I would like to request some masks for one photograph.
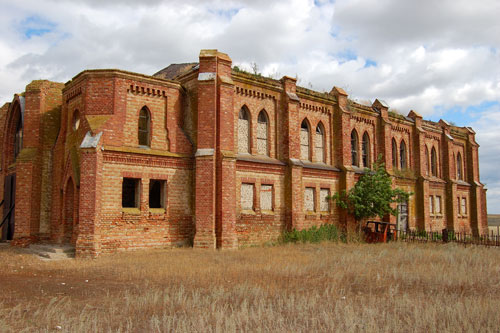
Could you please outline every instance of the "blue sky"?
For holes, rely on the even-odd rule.
[[[344,88],[352,98],[362,102],[371,102],[376,98],[385,100],[393,110],[406,114],[413,109],[428,119],[437,121],[442,118],[461,126],[474,127],[480,147],[481,180],[488,186],[488,205],[490,213],[500,213],[500,178],[496,171],[500,158],[500,151],[496,143],[500,138],[498,127],[500,120],[500,19],[500,1],[432,0],[279,0],[270,2],[266,0],[187,0],[183,1],[137,0],[25,0],[3,2],[0,17],[0,103],[11,101],[13,93],[22,91],[30,80],[41,78],[64,82],[83,70],[90,68],[118,68],[147,74],[151,74],[171,63],[196,61],[200,48],[216,48],[231,55],[234,64],[244,68],[255,62],[263,74],[278,77],[285,75],[297,76],[300,85],[328,92],[334,85]]]

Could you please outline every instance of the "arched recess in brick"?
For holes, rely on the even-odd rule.
[[[400,168],[402,169],[406,169],[408,166],[408,162],[407,160],[408,156],[407,151],[406,144],[404,140],[401,140],[400,145]]]
[[[73,236],[74,226],[74,219],[75,211],[74,213],[75,194],[74,183],[71,176],[69,177],[66,183],[64,194],[63,226],[64,242],[67,243],[71,242]]]
[[[250,113],[247,106],[245,105],[239,110],[238,123],[238,153],[250,153],[251,139],[251,120]]]
[[[393,137],[392,142],[392,164],[394,169],[396,169],[398,166],[398,158],[397,160],[398,150],[396,141]]]
[[[301,124],[300,137],[300,145],[301,149],[300,154],[300,158],[303,160],[311,160],[310,137],[310,129],[311,127],[307,118],[304,118],[304,119]]]
[[[7,134],[4,140],[4,149],[5,153],[4,158],[4,169],[8,169],[6,168],[13,163],[14,163],[22,148],[23,144],[23,117],[22,113],[21,106],[18,100],[15,100],[12,105],[10,115],[8,116],[7,127]]]
[[[362,139],[362,157],[363,167],[370,168],[371,163],[371,159],[370,152],[371,151],[370,138],[367,132],[364,132]]]
[[[359,145],[359,140],[357,132],[354,128],[351,133],[351,164],[354,166],[359,166],[359,155],[358,157],[359,151],[358,153]]]
[[[325,138],[326,140],[325,129],[323,124],[320,120],[316,128],[315,141],[315,156],[317,161],[323,163],[325,163],[326,152],[325,149]]]
[[[425,170],[425,174],[427,177],[430,173],[430,162],[429,151],[427,145],[425,145],[425,167],[424,165]]]
[[[457,155],[456,161],[457,169],[457,179],[459,180],[463,180],[463,169],[462,158],[460,152]]]
[[[431,152],[431,172],[432,176],[438,177],[438,164],[437,155],[435,147],[432,147]]]
[[[142,107],[139,113],[138,130],[138,142],[140,146],[145,146],[149,147],[151,143],[151,113],[147,106],[143,106],[145,107]]]
[[[269,118],[266,111],[264,109],[260,111],[258,116],[257,131],[257,153],[260,155],[264,155],[269,156]]]

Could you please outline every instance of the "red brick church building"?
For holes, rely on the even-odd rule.
[[[389,111],[386,103],[377,99],[370,107],[351,101],[341,88],[335,87],[328,93],[314,91],[297,86],[296,79],[286,76],[279,80],[254,75],[232,68],[229,56],[214,50],[201,50],[198,63],[171,65],[152,76],[117,70],[85,70],[64,84],[41,80],[33,82],[0,109],[0,195],[3,239],[21,245],[44,240],[75,244],[77,256],[93,256],[112,251],[138,248],[186,245],[209,248],[232,248],[260,243],[277,238],[283,229],[300,229],[325,223],[349,224],[350,219],[325,198],[336,192],[352,188],[362,173],[381,155],[395,186],[414,192],[408,203],[399,204],[399,218],[391,217],[400,229],[440,230],[444,228],[481,234],[487,231],[485,190],[479,179],[478,146],[472,128],[453,126],[443,120],[437,123],[424,120],[415,110],[405,116]]]

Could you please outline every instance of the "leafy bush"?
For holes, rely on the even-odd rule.
[[[280,239],[280,243],[318,243],[324,241],[343,242],[347,242],[347,238],[345,234],[339,231],[335,225],[329,224],[324,224],[319,227],[314,226],[308,229],[301,230],[299,231],[295,229],[291,231],[284,231]]]

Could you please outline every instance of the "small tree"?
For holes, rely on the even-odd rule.
[[[397,216],[397,209],[391,207],[391,204],[398,202],[406,202],[412,194],[400,189],[393,189],[392,186],[391,178],[385,169],[385,166],[379,157],[378,161],[373,166],[373,170],[365,169],[366,172],[362,175],[354,187],[347,192],[345,190],[332,196],[332,199],[338,207],[344,209],[355,218],[357,223],[363,219],[378,216],[381,218],[389,214]]]

